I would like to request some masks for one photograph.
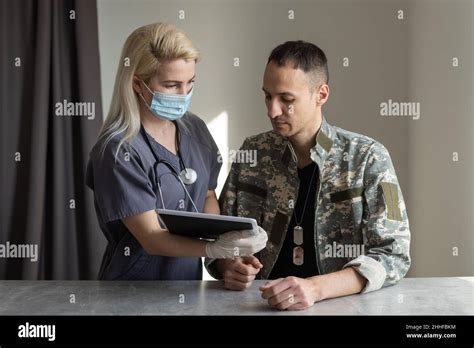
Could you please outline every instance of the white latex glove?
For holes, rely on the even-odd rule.
[[[208,258],[219,259],[232,258],[250,256],[265,248],[268,237],[266,231],[259,227],[257,231],[251,230],[233,231],[220,235],[217,240],[213,242],[208,242],[206,245],[206,255]]]

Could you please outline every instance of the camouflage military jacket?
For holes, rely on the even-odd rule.
[[[409,247],[410,237],[408,218],[403,198],[389,153],[384,146],[371,138],[332,126],[324,119],[316,137],[316,144],[311,150],[311,158],[318,166],[319,186],[316,190],[314,232],[317,267],[321,275],[352,267],[368,280],[362,292],[369,292],[395,283],[405,275],[410,265]],[[258,276],[265,279],[269,276],[283,244],[297,198],[299,183],[297,172],[297,159],[290,142],[272,131],[246,138],[240,150],[257,150],[257,164],[233,163],[232,167],[220,197],[221,214],[254,218],[262,228],[267,231],[269,239],[266,248],[257,255],[264,266]],[[207,259],[205,264],[211,275],[217,278],[222,278],[216,271],[212,260]]]

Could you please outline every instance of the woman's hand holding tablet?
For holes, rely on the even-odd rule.
[[[268,237],[266,231],[258,226],[257,230],[250,230],[234,231],[228,232],[218,237],[216,241],[206,243],[206,256],[215,259],[224,259],[248,256],[250,256],[265,248]]]

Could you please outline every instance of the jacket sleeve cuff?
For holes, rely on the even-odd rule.
[[[383,285],[385,281],[387,273],[385,269],[381,263],[370,257],[364,255],[360,255],[360,256],[352,260],[343,266],[343,270],[348,267],[352,267],[362,276],[367,279],[366,285],[360,293],[366,293],[380,289]]]
[[[222,275],[218,272],[216,263],[217,259],[215,259],[205,258],[204,263],[205,266],[209,274],[214,278],[218,280],[222,280],[223,279]]]

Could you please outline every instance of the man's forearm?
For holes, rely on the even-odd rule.
[[[351,267],[349,267],[340,271],[308,278],[307,279],[312,281],[314,285],[314,290],[316,293],[317,301],[359,293],[365,286],[367,280]]]
[[[225,259],[217,259],[214,261],[214,265],[216,272],[217,270],[218,276],[219,274],[222,278],[223,272],[224,274]]]

